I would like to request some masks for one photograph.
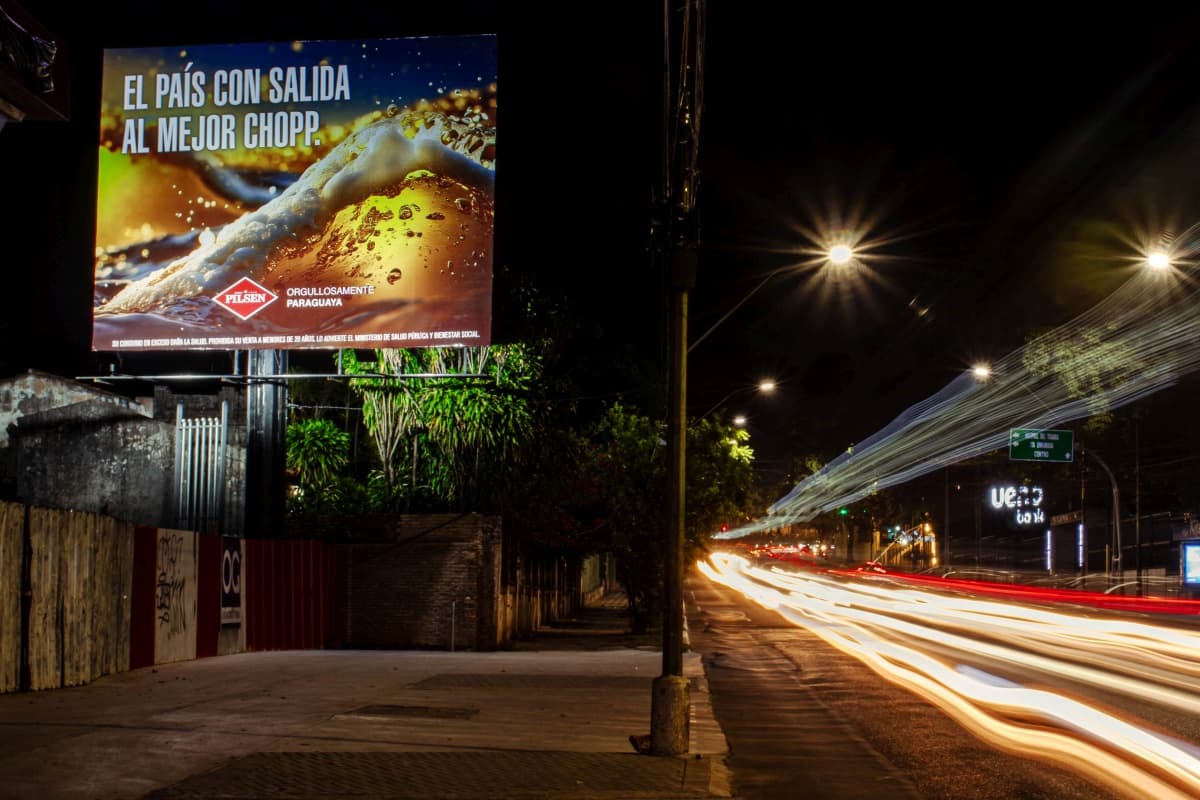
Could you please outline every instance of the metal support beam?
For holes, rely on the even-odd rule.
[[[266,537],[282,535],[286,501],[284,476],[286,456],[287,387],[285,383],[260,379],[286,373],[288,353],[284,350],[251,350],[248,357],[247,416],[245,520],[244,535],[251,537]]]

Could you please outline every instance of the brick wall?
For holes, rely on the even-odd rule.
[[[493,649],[500,643],[497,612],[500,577],[501,520],[476,514],[446,514],[442,515],[405,515],[372,520],[338,546],[338,607],[341,612],[343,646],[350,647]]]

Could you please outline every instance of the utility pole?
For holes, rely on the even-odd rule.
[[[669,392],[668,407],[669,471],[664,573],[663,672],[652,684],[650,753],[668,757],[688,753],[690,741],[690,697],[687,679],[683,675],[683,606],[685,499],[687,342],[688,291],[695,285],[698,237],[695,202],[698,183],[698,149],[701,111],[704,20],[703,0],[664,0],[663,169],[658,249],[665,257],[669,296]]]

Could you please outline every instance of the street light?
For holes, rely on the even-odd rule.
[[[715,411],[734,395],[747,391],[756,390],[765,394],[770,394],[776,389],[776,383],[771,380],[764,380],[755,385],[749,386],[743,386],[736,388],[727,394],[710,409],[701,415],[699,419],[703,420]]]
[[[1156,249],[1152,251],[1147,255],[1146,262],[1147,266],[1152,269],[1158,271],[1163,271],[1171,268],[1171,259],[1168,253],[1163,250]]]
[[[841,265],[847,263],[853,258],[854,254],[852,248],[844,244],[838,244],[828,250],[828,257],[831,263],[837,265]]]

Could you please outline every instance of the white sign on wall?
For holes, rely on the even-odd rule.
[[[222,585],[221,600],[221,625],[241,624],[241,606],[242,562],[241,539],[233,537],[222,537],[222,553],[221,576]]]

